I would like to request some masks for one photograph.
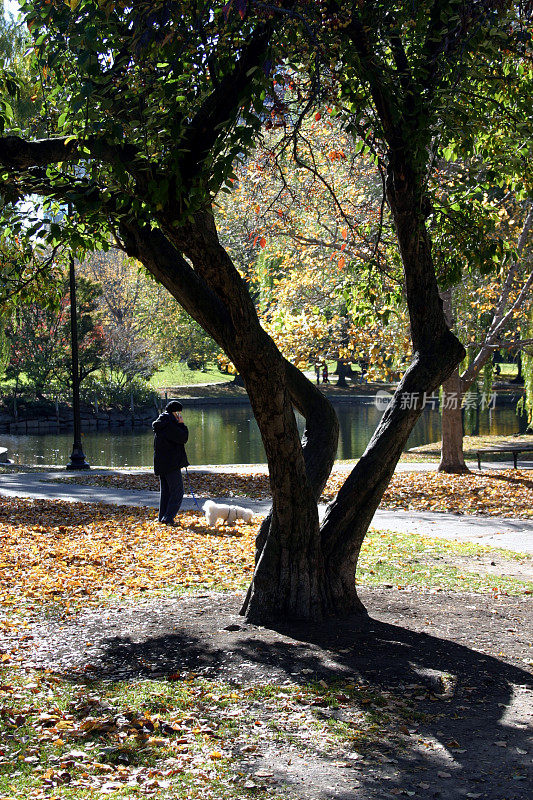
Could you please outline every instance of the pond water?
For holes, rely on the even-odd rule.
[[[266,460],[258,428],[248,405],[195,407],[184,410],[184,417],[190,432],[190,440],[186,447],[190,464],[264,463]],[[88,432],[82,438],[84,452],[87,460],[93,466],[121,467],[151,466],[153,450],[153,437],[150,429]],[[56,434],[24,435],[17,436],[0,435],[0,446],[8,447],[8,455],[13,462],[23,464],[50,464],[63,465],[67,463],[72,449],[72,432]],[[371,398],[357,403],[336,405],[340,426],[339,459],[356,458],[362,454],[382,414]],[[497,404],[493,411],[485,410],[479,414],[479,433],[508,434],[523,432],[526,426],[525,418],[516,416],[514,405],[501,405]],[[409,440],[408,448],[440,440],[440,415],[438,411],[426,407]],[[299,426],[303,431],[303,419]]]

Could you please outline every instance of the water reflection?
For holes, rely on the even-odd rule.
[[[266,460],[257,425],[248,406],[209,406],[202,408],[185,409],[185,418],[190,430],[190,440],[186,449],[192,464],[262,463]],[[112,467],[152,465],[152,431],[144,429],[135,431],[102,431],[83,434],[84,451],[89,464]],[[72,433],[18,436],[0,435],[0,445],[8,448],[10,458],[16,463],[56,464],[63,465],[68,462],[72,446]],[[344,459],[361,456],[382,414],[371,401],[352,405],[340,404],[336,406],[340,427],[338,458]],[[479,431],[481,435],[489,433],[507,435],[525,431],[525,419],[517,417],[513,406],[501,406],[492,411],[480,412]],[[409,440],[408,447],[440,440],[440,413],[428,407],[423,413]],[[303,432],[303,421],[299,419],[299,427]]]

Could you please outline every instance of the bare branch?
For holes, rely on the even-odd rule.
[[[524,251],[529,233],[533,225],[533,204],[530,204],[517,244],[517,258],[510,267],[502,288],[485,341],[471,365],[461,374],[461,384],[465,390],[469,387],[479,374],[482,368],[488,360],[492,351],[499,348],[496,343],[501,333],[510,323],[514,314],[523,304],[527,298],[533,285],[533,270],[529,275],[517,297],[505,314],[505,311],[517,272],[520,261],[520,257]]]

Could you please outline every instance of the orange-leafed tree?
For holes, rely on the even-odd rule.
[[[364,362],[367,378],[389,379],[402,373],[410,355],[406,306],[402,294],[402,273],[392,254],[392,230],[382,202],[382,182],[379,171],[369,156],[343,130],[329,108],[318,120],[313,116],[304,122],[295,143],[288,148],[287,119],[264,131],[260,146],[235,171],[231,195],[221,194],[217,199],[217,223],[222,240],[245,276],[256,299],[260,320],[286,357],[299,368],[325,360],[336,360],[340,382],[349,371],[350,363]]]

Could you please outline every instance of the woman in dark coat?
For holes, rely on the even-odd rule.
[[[173,525],[175,516],[179,510],[183,498],[184,490],[181,469],[189,465],[184,446],[188,439],[188,429],[185,425],[181,414],[182,404],[176,400],[171,400],[166,406],[164,411],[152,424],[154,435],[154,473],[160,478],[160,489],[159,522],[169,525]]]

